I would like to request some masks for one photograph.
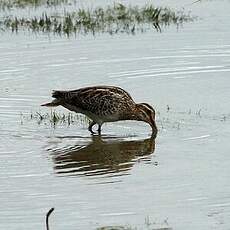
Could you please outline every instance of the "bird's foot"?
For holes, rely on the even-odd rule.
[[[88,130],[90,131],[92,135],[96,134],[97,133],[92,130]]]
[[[93,126],[97,123],[94,122],[91,122],[88,128],[88,130],[92,133],[90,134],[94,134],[96,133],[92,130]]]
[[[101,125],[98,125],[98,130],[97,130],[99,135],[101,135]]]

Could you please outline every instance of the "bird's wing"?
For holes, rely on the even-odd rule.
[[[73,91],[69,91],[69,103],[83,110],[86,110],[95,114],[100,115],[109,115],[113,114],[118,113],[125,110],[130,109],[130,106],[134,106],[134,102],[129,94],[125,91],[120,88],[114,87],[89,87]]]

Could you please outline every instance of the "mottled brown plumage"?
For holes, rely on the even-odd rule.
[[[137,120],[146,122],[150,124],[153,132],[156,136],[157,128],[155,122],[155,113],[154,109],[150,105],[146,103],[142,103],[136,104],[133,100],[131,96],[124,90],[118,87],[112,86],[96,86],[92,87],[87,87],[69,91],[53,91],[52,97],[55,98],[51,103],[46,103],[41,106],[58,106],[60,105],[70,110],[75,112],[84,114],[89,117],[92,121],[90,124],[88,129],[93,133],[92,129],[93,125],[98,124],[98,132],[101,133],[101,127],[104,122],[110,122],[122,120]]]

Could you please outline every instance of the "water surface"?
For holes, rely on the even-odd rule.
[[[229,104],[230,38],[228,14],[230,6],[228,1],[207,1],[197,4],[183,1],[184,6],[194,14],[200,16],[201,20],[188,24],[184,24],[182,28],[168,27],[161,34],[151,31],[130,36],[121,34],[114,36],[106,35],[90,35],[67,38],[43,34],[32,34],[25,31],[19,34],[1,33],[0,41],[0,142],[0,159],[1,163],[0,180],[0,201],[3,207],[0,211],[0,228],[9,230],[24,229],[45,229],[44,221],[45,213],[52,207],[56,207],[51,219],[52,229],[76,229],[87,230],[107,226],[131,226],[138,229],[157,229],[161,228],[182,229],[228,229],[230,224],[229,148],[230,120]],[[71,89],[96,84],[117,85],[127,90],[137,102],[148,102],[156,108],[159,133],[156,140],[151,139],[151,130],[147,125],[140,122],[120,122],[103,125],[102,137],[91,136],[87,129],[87,124],[79,123],[72,125],[59,124],[54,128],[48,123],[37,124],[37,122],[29,119],[31,112],[48,110],[38,105],[50,100],[51,89]],[[182,5],[181,0],[171,5],[179,9]],[[61,112],[68,112],[61,108],[57,109]],[[104,4],[104,0],[97,3]]]

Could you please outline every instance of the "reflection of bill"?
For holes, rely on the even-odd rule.
[[[51,150],[55,166],[54,167],[56,173],[63,176],[69,176],[80,175],[91,176],[111,174],[117,173],[129,170],[134,164],[138,160],[142,159],[142,158],[146,159],[149,155],[153,153],[155,149],[155,141],[154,137],[142,140],[133,140],[131,141],[114,139],[108,138],[104,138],[100,136],[92,136],[92,142],[85,146],[83,145],[76,145],[71,147],[67,149]]]

